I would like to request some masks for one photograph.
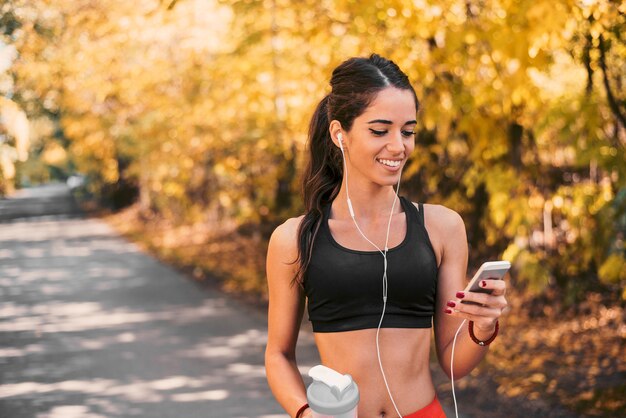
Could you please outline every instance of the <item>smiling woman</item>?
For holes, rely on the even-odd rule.
[[[309,133],[310,160],[304,176],[305,215],[287,220],[274,231],[268,248],[269,324],[265,363],[269,384],[278,401],[293,417],[312,417],[312,412],[307,405],[304,385],[295,360],[295,347],[306,301],[322,364],[343,374],[350,374],[359,387],[360,397],[358,416],[362,418],[405,417],[446,417],[436,395],[429,368],[431,329],[434,323],[436,350],[441,366],[448,375],[462,376],[470,372],[488,351],[484,342],[492,340],[497,331],[497,320],[506,305],[504,281],[485,280],[485,285],[493,294],[463,292],[468,250],[464,224],[458,213],[442,206],[413,203],[397,195],[402,171],[415,146],[416,113],[419,105],[416,94],[407,77],[393,62],[375,54],[368,58],[350,58],[333,71],[331,81],[332,91],[320,102],[312,118]],[[450,366],[453,339],[457,346],[455,364]],[[473,334],[466,328],[461,332],[463,319],[471,320]],[[481,305],[460,304],[459,299],[476,302]]]

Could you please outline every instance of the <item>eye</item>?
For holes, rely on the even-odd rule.
[[[402,135],[405,137],[409,137],[415,135],[415,132],[413,131],[402,131]]]
[[[386,134],[388,132],[386,131],[378,131],[370,128],[370,131],[376,136],[382,136]]]

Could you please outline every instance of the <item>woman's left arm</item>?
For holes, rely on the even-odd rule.
[[[481,341],[487,341],[496,331],[496,322],[507,305],[505,295],[507,286],[503,280],[485,280],[482,287],[493,290],[492,294],[465,292],[468,251],[466,232],[462,218],[456,212],[438,205],[426,218],[426,223],[434,228],[439,242],[440,254],[436,307],[434,318],[435,340],[439,363],[448,376],[451,376],[450,361],[454,336],[464,319],[466,320],[457,338],[454,356],[454,377],[462,377],[469,373],[482,359],[488,351],[488,346],[481,346],[474,342],[469,335],[468,322],[473,321],[474,337]],[[481,305],[459,303],[460,300],[476,302]]]

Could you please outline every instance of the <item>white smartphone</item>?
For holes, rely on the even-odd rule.
[[[501,280],[511,267],[510,261],[492,261],[483,263],[473,277],[464,290],[464,292],[468,292],[491,293],[491,290],[480,287],[480,282],[483,280],[492,279]],[[474,302],[460,301],[463,303],[475,304]]]

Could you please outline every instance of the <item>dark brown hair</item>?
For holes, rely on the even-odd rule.
[[[339,149],[332,141],[329,130],[330,121],[338,120],[345,131],[350,131],[355,118],[362,114],[380,91],[391,86],[400,89],[412,91],[417,109],[419,104],[416,94],[407,77],[394,62],[373,53],[369,58],[351,58],[343,62],[333,71],[330,83],[332,91],[320,101],[311,119],[308,136],[309,160],[304,172],[303,187],[305,214],[298,230],[298,259],[299,267],[294,280],[301,286],[311,258],[313,243],[318,232],[323,214],[322,208],[333,201],[340,189],[343,175],[342,157]]]

